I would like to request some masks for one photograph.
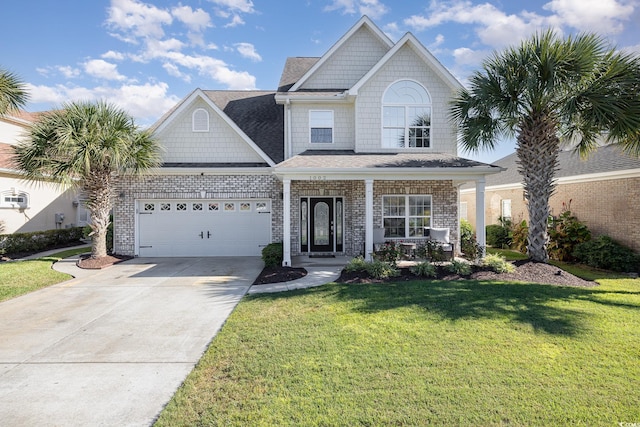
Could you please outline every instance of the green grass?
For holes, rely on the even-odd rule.
[[[609,426],[624,422],[640,422],[640,279],[602,279],[600,287],[580,288],[514,283],[463,281],[427,281],[358,285],[331,284],[313,289],[247,297],[240,303],[197,366],[162,413],[156,426],[238,426],[431,425],[568,425]]]
[[[0,302],[12,298],[70,279],[70,275],[58,272],[52,269],[52,264],[58,260],[79,254],[85,253],[89,250],[86,248],[81,248],[62,251],[49,256],[32,260],[9,262],[0,263]]]
[[[503,249],[493,248],[487,247],[487,254],[497,254],[503,256],[507,261],[511,261],[524,260],[528,258],[526,254],[523,254],[517,251],[512,250],[508,249]]]

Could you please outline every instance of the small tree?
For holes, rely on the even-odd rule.
[[[142,173],[160,164],[160,147],[149,132],[140,130],[129,115],[122,110],[104,102],[78,102],[66,104],[60,109],[46,114],[33,124],[29,133],[30,139],[14,147],[15,160],[19,168],[24,171],[26,179],[34,181],[52,179],[63,185],[80,189],[87,199],[86,204],[91,213],[91,226],[93,234],[92,257],[99,258],[107,255],[106,242],[107,231],[110,221],[110,214],[115,198],[116,182],[121,175]]]

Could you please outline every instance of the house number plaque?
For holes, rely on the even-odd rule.
[[[326,176],[318,175],[314,175],[309,177],[309,180],[314,181],[324,181],[328,178]]]

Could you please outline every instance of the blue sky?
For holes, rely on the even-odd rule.
[[[483,58],[540,30],[551,27],[566,35],[589,30],[605,36],[618,48],[640,52],[640,0],[532,0],[525,2],[452,0],[448,1],[374,0],[116,0],[107,1],[85,0],[31,0],[6,2],[2,7],[3,17],[0,29],[0,67],[13,71],[27,82],[31,95],[28,111],[48,110],[70,100],[104,99],[122,106],[142,125],[150,125],[179,100],[195,89],[276,89],[287,56],[321,56],[365,13],[395,41],[410,30],[463,84],[471,72],[479,68]],[[513,151],[513,142],[506,141],[495,152],[461,156],[492,162]]]

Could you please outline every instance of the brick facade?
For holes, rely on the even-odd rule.
[[[119,197],[114,207],[114,251],[119,254],[126,255],[135,255],[135,229],[136,201],[143,199],[171,199],[175,200],[204,199],[271,199],[272,242],[282,241],[283,232],[282,225],[282,184],[270,173],[251,175],[165,175],[134,177],[123,178],[119,184],[118,189]],[[205,192],[203,198],[201,191]]]
[[[606,235],[640,253],[640,217],[637,213],[637,202],[640,198],[640,177],[638,178],[612,179],[574,183],[562,183],[558,185],[556,191],[550,200],[551,213],[558,216],[563,210],[563,203],[570,203],[570,209],[577,218],[588,226],[593,236]],[[501,214],[501,199],[511,199],[513,221],[528,220],[527,206],[523,196],[523,191],[520,187],[506,190],[492,190],[488,189],[485,193],[486,207],[486,224],[498,224],[498,218]],[[467,218],[475,229],[475,192],[464,192],[461,196],[461,202],[468,202]]]
[[[291,181],[291,250],[293,256],[300,255],[300,198],[305,197],[343,197],[345,205],[345,231],[344,254],[351,256],[364,255],[365,235],[365,181],[326,181],[321,183],[310,181]],[[451,181],[374,181],[374,213],[373,218],[374,228],[382,227],[382,195],[432,195],[432,227],[449,227],[451,240],[458,248],[458,225],[457,192]]]

